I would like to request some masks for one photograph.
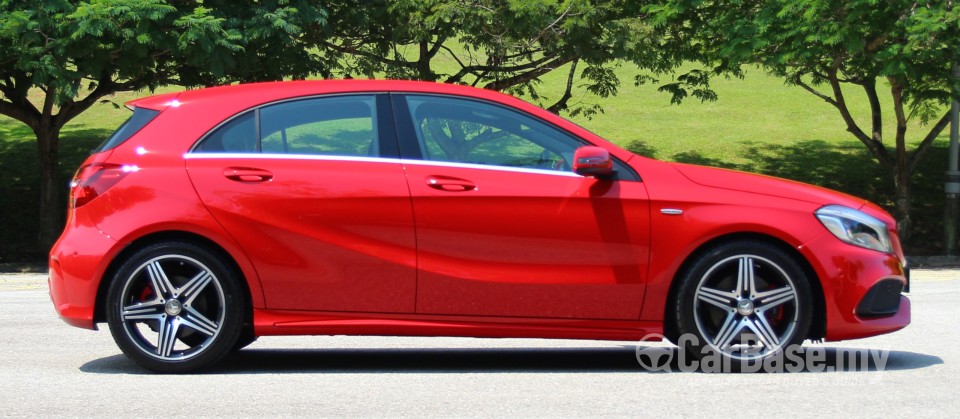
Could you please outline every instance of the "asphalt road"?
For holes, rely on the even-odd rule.
[[[342,337],[264,337],[213,371],[196,375],[157,375],[143,371],[122,356],[106,330],[95,332],[70,327],[58,319],[49,301],[43,275],[0,275],[0,415],[15,417],[56,416],[135,416],[158,417],[201,416],[405,416],[409,417],[462,416],[712,416],[726,417],[838,415],[861,417],[920,416],[954,416],[960,409],[960,270],[915,270],[912,294],[913,324],[898,333],[873,338],[808,346],[827,356],[821,364],[828,372],[805,372],[782,374],[710,374],[699,372],[657,372],[641,367],[636,358],[637,342],[574,341],[501,339]],[[872,354],[878,356],[866,365],[842,361],[848,353]]]

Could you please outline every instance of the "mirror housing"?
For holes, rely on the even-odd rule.
[[[592,146],[584,146],[575,150],[573,161],[573,171],[582,176],[587,176],[599,178],[606,178],[614,175],[613,162],[608,150],[600,147]]]

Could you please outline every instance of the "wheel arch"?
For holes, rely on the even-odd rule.
[[[813,304],[814,310],[809,331],[806,338],[814,340],[822,339],[826,333],[826,314],[824,290],[819,277],[811,264],[797,249],[780,239],[766,234],[745,232],[729,234],[717,237],[700,245],[686,257],[671,279],[671,284],[664,303],[664,336],[675,343],[679,337],[676,327],[675,311],[671,308],[676,301],[680,286],[681,279],[691,267],[693,262],[703,254],[717,247],[730,243],[741,241],[754,241],[766,243],[777,248],[795,260],[810,280],[810,285],[813,296]]]
[[[121,250],[110,262],[99,282],[95,304],[93,320],[95,324],[106,321],[106,299],[112,278],[123,263],[130,255],[150,245],[165,242],[184,242],[204,247],[219,255],[238,276],[243,292],[245,311],[244,328],[252,328],[253,301],[249,281],[244,272],[234,257],[223,247],[214,241],[199,234],[183,231],[169,230],[156,232],[138,238]]]

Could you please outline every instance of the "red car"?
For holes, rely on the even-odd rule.
[[[659,333],[674,341],[687,334],[696,338],[690,349],[735,360],[761,361],[807,339],[841,340],[876,335],[905,328],[910,318],[905,262],[892,217],[875,205],[858,198],[790,181],[718,169],[657,161],[632,154],[562,118],[517,99],[491,91],[425,82],[353,80],[246,84],[159,95],[129,102],[133,115],[82,164],[72,183],[68,225],[50,255],[50,292],[58,314],[70,325],[92,329],[105,321],[121,350],[142,367],[168,373],[206,368],[260,336],[301,334],[508,337],[632,340]]]

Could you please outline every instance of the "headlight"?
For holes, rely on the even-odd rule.
[[[887,253],[893,252],[888,232],[885,223],[861,211],[839,205],[829,205],[819,209],[815,213],[817,217],[825,227],[839,239],[853,245]]]

